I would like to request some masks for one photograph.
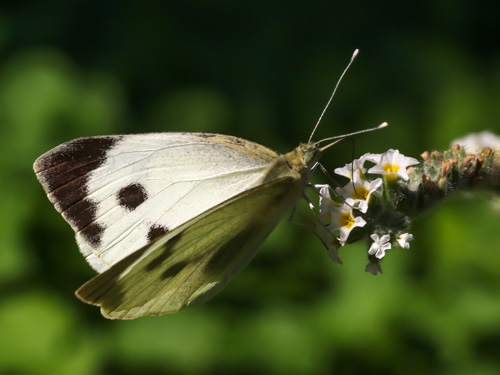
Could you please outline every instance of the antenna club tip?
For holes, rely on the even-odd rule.
[[[379,129],[387,127],[389,124],[386,122],[384,122],[377,127]]]
[[[353,56],[357,56],[359,52],[359,49],[355,49],[354,54],[353,52]]]

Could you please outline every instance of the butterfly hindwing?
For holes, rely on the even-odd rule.
[[[262,184],[263,171],[279,156],[275,151],[255,143],[236,137],[205,133],[152,133],[143,134],[81,138],[61,145],[41,156],[35,163],[34,168],[38,178],[51,201],[76,232],[77,241],[82,253],[94,269],[101,273],[130,254],[195,217],[230,198],[248,189]]]
[[[201,214],[150,244],[134,252],[85,284],[77,291],[77,295],[85,302],[101,306],[102,314],[109,318],[130,319],[147,315],[158,315],[177,312],[185,306],[197,303],[210,297],[222,288],[230,278],[248,263],[260,245],[279,222],[280,218],[293,207],[301,193],[302,181],[292,177],[285,177],[244,192]]]

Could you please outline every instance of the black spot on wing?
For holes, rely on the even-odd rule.
[[[170,267],[164,272],[162,274],[160,278],[163,280],[167,279],[172,278],[175,276],[185,268],[187,264],[189,263],[184,261],[173,265]]]
[[[145,201],[147,200],[148,196],[146,191],[144,187],[138,183],[134,183],[136,184],[131,184],[119,190],[117,194],[117,198],[120,205],[129,211],[133,211],[135,209]]]
[[[165,260],[169,258],[173,253],[173,248],[178,241],[180,240],[182,233],[179,233],[179,234],[167,241],[159,251],[161,251],[161,253],[154,259],[148,264],[145,266],[146,271],[152,271],[162,264]]]
[[[169,230],[167,227],[156,224],[153,224],[149,229],[147,236],[148,242],[151,242],[169,232]]]

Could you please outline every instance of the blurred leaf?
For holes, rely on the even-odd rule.
[[[79,329],[73,313],[64,302],[49,293],[41,291],[32,291],[27,293],[20,293],[3,300],[0,304],[0,328],[3,344],[0,353],[0,368],[4,374],[9,372],[31,374],[96,374],[97,345],[89,343],[85,333]]]

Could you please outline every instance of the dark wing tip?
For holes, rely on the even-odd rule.
[[[62,203],[63,210],[71,204],[83,198],[86,185],[88,181],[88,175],[105,161],[107,153],[122,136],[103,136],[101,137],[94,137],[80,138],[64,143],[45,153],[38,158],[34,163],[33,167],[37,177],[46,193],[54,204]],[[74,198],[70,198],[78,194],[78,199]]]
[[[34,163],[33,167],[36,174],[49,175],[60,170],[68,170],[81,165],[86,165],[92,162],[101,161],[105,158],[106,153],[112,148],[117,141],[121,139],[121,136],[99,136],[97,137],[90,137],[80,138],[64,143],[41,155]]]

